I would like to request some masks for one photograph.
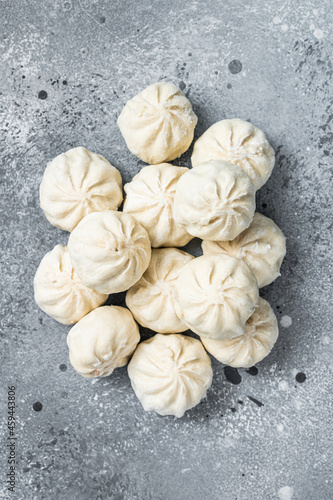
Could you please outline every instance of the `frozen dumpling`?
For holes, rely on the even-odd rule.
[[[182,155],[189,147],[193,139],[194,131],[197,121],[197,117],[194,113],[190,102],[179,88],[172,83],[160,82],[151,85],[127,102],[120,115],[117,123],[130,151],[146,163],[157,164],[170,161]]]
[[[180,334],[162,335],[158,334],[148,340],[139,344],[128,366],[128,372],[134,392],[146,411],[154,411],[161,415],[173,415],[179,418],[183,416],[186,411],[195,406],[205,397],[206,393],[212,382],[212,373],[211,362],[200,341]]]
[[[69,236],[68,248],[73,267],[83,283],[87,286],[102,293],[115,293],[127,290],[139,280],[149,264],[151,255],[151,247],[147,232],[133,216],[115,211],[107,211],[93,213],[84,218]]]
[[[122,202],[122,180],[119,171],[100,155],[94,153],[83,147],[77,147],[58,156],[47,165],[40,187],[40,204],[47,218],[52,225],[71,232],[84,217],[93,212],[108,210],[116,210]]]

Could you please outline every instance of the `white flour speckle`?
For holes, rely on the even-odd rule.
[[[273,19],[273,23],[275,24],[279,24],[281,21],[282,20],[278,17],[274,17]]]
[[[279,381],[279,385],[278,387],[280,391],[288,391],[289,387],[288,383],[285,381],[281,381],[280,383]]]
[[[315,37],[315,38],[319,39],[323,38],[323,31],[320,29],[315,29],[314,33],[313,33]]]
[[[278,493],[280,499],[283,500],[291,500],[294,492],[294,490],[292,487],[286,486],[281,488],[280,489]]]
[[[292,318],[288,315],[283,315],[280,321],[281,326],[285,328],[287,328],[291,326],[292,322]]]
[[[283,24],[281,27],[281,30],[284,32],[288,31],[288,25],[287,24]]]

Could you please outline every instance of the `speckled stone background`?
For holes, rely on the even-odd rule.
[[[15,384],[17,396],[17,474],[16,495],[7,491],[5,481],[8,470],[5,447],[1,447],[2,473],[1,499],[94,500],[329,500],[333,499],[332,470],[332,365],[333,353],[332,324],[332,116],[332,11],[330,2],[313,0],[197,1],[70,0],[20,1],[1,0],[1,14],[1,144],[1,340],[2,424],[6,422],[6,386]],[[33,275],[43,255],[59,242],[65,244],[69,235],[49,225],[39,207],[38,189],[47,161],[72,147],[82,145],[101,154],[119,168],[126,183],[144,165],[128,152],[116,125],[116,119],[127,99],[158,79],[177,83],[190,99],[199,118],[196,137],[215,121],[228,117],[239,117],[260,126],[267,134],[278,156],[272,178],[257,194],[257,210],[275,220],[287,236],[288,254],[282,267],[282,277],[261,291],[273,306],[280,322],[280,337],[272,354],[252,370],[231,371],[213,360],[214,382],[206,400],[179,420],[144,412],[131,389],[125,367],[107,379],[88,381],[77,376],[69,363],[66,342],[67,329],[42,313],[33,301]],[[110,303],[123,304],[124,294],[110,297]],[[177,164],[190,166],[190,151]],[[5,445],[9,434],[3,424],[2,431]],[[189,247],[198,256],[198,241]]]

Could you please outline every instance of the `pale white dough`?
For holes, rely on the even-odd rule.
[[[253,273],[244,261],[227,255],[206,255],[195,259],[186,264],[180,274],[175,286],[173,294],[176,313],[192,331],[203,337],[219,340],[229,339],[240,335],[244,332],[245,324],[255,309],[259,296],[257,282]]]
[[[113,372],[115,368],[124,366],[134,351],[140,339],[139,329],[130,312],[125,308],[117,306],[103,306],[91,312],[77,323],[69,332],[67,339],[70,361],[73,367],[78,373],[84,377],[103,377],[108,376]]]
[[[122,180],[119,171],[100,155],[93,153],[82,147],[77,147],[58,156],[47,165],[40,187],[40,205],[50,223],[57,227],[71,232],[85,216],[93,212],[108,210],[116,210],[122,201]]]
[[[256,189],[264,185],[270,176],[275,162],[275,154],[264,133],[259,129],[250,123],[239,119],[226,119],[218,122],[212,125],[195,143],[191,160],[194,167],[208,160],[225,160],[240,166],[250,177]]]
[[[278,325],[276,317],[268,302],[260,297],[255,311],[246,323],[244,334],[230,340],[218,341],[202,338],[202,342],[208,352],[221,362],[232,367],[242,367],[246,368],[251,367],[266,357],[272,349],[278,337]]]
[[[225,161],[211,160],[188,171],[181,177],[177,184],[174,205],[174,219],[186,229],[193,236],[212,241],[224,241],[233,239],[249,225],[253,218],[255,207],[255,189],[248,175],[239,167]]]
[[[176,185],[183,174],[189,170],[184,167],[175,166],[165,163],[158,165],[152,165],[144,167],[124,188],[127,195],[124,202],[123,211],[134,216],[148,232],[152,247],[174,247],[186,245],[193,237],[180,225],[176,223],[173,217],[173,207]]]
[[[69,237],[68,248],[72,263],[77,274],[85,285],[102,293],[115,293],[127,290],[137,282],[147,268],[150,261],[151,253],[150,241],[147,232],[132,215],[114,211],[92,213],[83,219],[73,231]]]
[[[175,312],[172,294],[175,283],[184,265],[194,258],[191,255],[175,248],[153,249],[150,264],[140,280],[132,287],[128,291],[126,297],[126,304],[139,324],[157,332],[164,333],[174,333],[183,332],[189,328],[179,319]]]
[[[34,294],[35,300],[42,311],[61,323],[66,324],[72,324],[78,321],[91,311],[105,302],[109,295],[99,293],[83,285],[75,272],[70,259],[67,246],[57,245],[44,256],[36,272],[34,279]]]
[[[258,213],[255,213],[253,220],[248,228],[231,241],[223,241],[219,242],[205,241],[201,242],[204,255],[209,254],[227,254],[237,258],[243,259],[251,269],[257,278],[259,288],[268,285],[280,275],[280,268],[286,252],[286,240],[284,235],[277,225],[270,219]]]
[[[158,164],[166,161],[170,161],[180,156],[188,149],[193,139],[194,131],[197,121],[197,117],[194,113],[190,102],[179,88],[172,83],[164,82],[158,82],[148,87],[127,102],[120,115],[117,123],[130,151],[145,162],[152,164]]]
[[[212,382],[212,373],[211,362],[200,341],[180,334],[162,335],[158,334],[148,340],[139,344],[128,366],[128,372],[134,392],[146,411],[154,411],[161,415],[173,415],[181,419],[185,412],[199,403],[201,399],[205,397],[206,393]]]

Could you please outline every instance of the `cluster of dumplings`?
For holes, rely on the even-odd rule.
[[[35,301],[44,312],[63,324],[74,324],[67,337],[70,361],[76,372],[85,377],[108,377],[115,369],[128,363],[128,372],[133,389],[146,411],[181,417],[204,397],[212,382],[212,368],[209,353],[222,363],[235,367],[251,367],[269,354],[278,336],[277,320],[268,302],[259,297],[259,289],[277,279],[286,250],[284,235],[272,220],[255,212],[255,192],[268,180],[274,165],[274,152],[263,132],[253,125],[238,119],[227,119],[214,124],[194,144],[191,169],[167,163],[182,155],[192,143],[197,118],[188,99],[174,84],[162,82],[152,85],[127,102],[118,119],[118,125],[130,151],[148,164],[123,188],[126,194],[122,211],[117,211],[123,200],[121,174],[105,158],[82,147],[76,147],[56,157],[46,168],[40,188],[40,205],[50,223],[70,233],[67,246],[58,245],[44,256],[37,270],[34,281]],[[197,258],[180,249],[195,237],[202,239],[203,255]],[[127,308],[104,305],[109,295],[125,291]],[[157,333],[140,344],[139,324]],[[200,339],[180,334],[189,329]]]

